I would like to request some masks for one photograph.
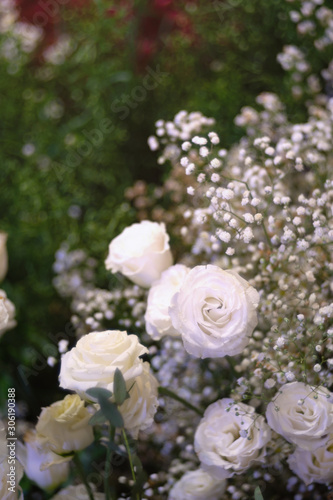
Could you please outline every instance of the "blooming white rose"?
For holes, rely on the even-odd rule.
[[[85,485],[81,484],[77,485],[71,485],[66,488],[61,490],[54,496],[53,496],[51,500],[89,500],[89,498]],[[95,485],[90,484],[91,489],[93,493],[94,500],[105,500],[105,493],[100,493],[95,491],[96,489]]]
[[[185,349],[192,355],[203,358],[210,357],[223,357],[227,355],[235,355],[241,353],[248,343],[251,335],[257,323],[257,315],[256,310],[259,300],[259,295],[256,290],[237,274],[231,271],[225,271],[214,265],[194,267],[187,275],[179,291],[174,295],[170,309],[171,320],[174,328],[181,333]]]
[[[69,472],[69,461],[72,457],[61,457],[51,451],[46,440],[38,438],[36,431],[29,431],[24,437],[25,445],[18,450],[18,457],[24,468],[25,474],[41,488],[47,490],[51,490],[57,487],[67,479]]]
[[[136,378],[133,386],[129,392],[130,396],[119,408],[124,420],[124,425],[125,429],[131,432],[132,436],[136,439],[138,435],[139,430],[143,430],[147,428],[151,425],[158,406],[157,391],[159,383],[150,371],[150,366],[148,362],[143,362],[143,373]],[[129,390],[131,384],[127,382],[127,389]]]
[[[162,273],[161,278],[153,284],[148,293],[147,306],[145,315],[146,329],[147,333],[155,340],[159,340],[163,336],[168,335],[175,336],[179,336],[179,332],[173,327],[169,313],[169,309],[172,299],[176,292],[178,292],[186,276],[190,270],[189,268],[180,264],[178,264],[170,267]]]
[[[15,316],[15,307],[13,303],[8,299],[5,291],[0,288],[0,336],[8,330],[16,326],[16,322],[14,318]]]
[[[8,256],[7,249],[6,245],[8,236],[5,232],[0,232],[0,282],[3,281],[8,269]]]
[[[169,493],[168,500],[219,500],[224,492],[225,490],[226,484],[225,480],[216,479],[202,469],[186,472],[182,477],[172,488]]]
[[[271,437],[271,432],[263,417],[256,414],[253,407],[240,403],[235,403],[232,399],[226,398],[214,403],[207,408],[195,434],[194,448],[200,459],[202,468],[216,478],[223,479],[242,473],[250,467],[265,460],[266,446]]]
[[[94,440],[94,436],[92,426],[88,424],[92,414],[78,395],[67,395],[63,400],[55,402],[50,406],[43,409],[40,415],[36,426],[36,430],[39,437],[47,439],[50,449],[57,454],[63,454],[81,450],[90,445]]]
[[[122,233],[112,240],[109,246],[109,253],[105,263],[107,269],[114,273],[119,272],[138,285],[145,287],[150,287],[154,281],[160,278],[162,272],[172,265],[172,256],[169,245],[169,237],[166,231],[164,223],[160,223],[148,221],[143,221],[140,223],[136,223],[124,229]]]
[[[121,371],[125,381],[133,380],[143,372],[143,365],[142,360],[138,357],[148,352],[147,348],[140,344],[137,335],[129,335],[124,331],[105,331],[103,332],[93,332],[82,337],[77,343],[76,347],[64,354],[61,359],[60,380],[60,386],[66,389],[75,391],[85,399],[92,399],[85,395],[85,391],[94,387],[101,387],[113,391],[113,387],[114,375],[117,368]]]
[[[11,449],[6,446],[9,442],[6,438],[6,431],[1,420],[0,423],[0,496],[1,500],[17,500],[22,497],[19,483],[23,475],[23,466],[14,458],[16,457],[9,456],[9,450]]]
[[[331,401],[332,395],[327,389],[323,387],[313,388],[301,382],[291,382],[283,385],[280,389],[278,395],[273,401],[268,404],[266,412],[266,416],[268,423],[272,429],[283,436],[286,440],[299,446],[305,450],[312,451],[321,446],[324,446],[328,439],[328,434],[333,433],[333,405]]]
[[[328,441],[325,446],[322,446],[313,451],[305,450],[299,447],[297,447],[294,453],[290,455],[287,461],[291,470],[304,481],[305,484],[310,484],[314,482],[324,484],[333,482],[333,434],[331,434]]]

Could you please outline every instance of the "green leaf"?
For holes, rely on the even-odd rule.
[[[120,428],[124,426],[123,418],[116,405],[108,400],[102,399],[104,400],[99,400],[101,408],[102,413],[104,414],[107,420],[109,420],[110,424],[116,427]]]
[[[101,410],[98,410],[90,419],[88,423],[91,425],[96,425],[104,423],[107,420],[104,414]]]
[[[120,370],[117,368],[114,375],[114,396],[116,404],[120,406],[124,403],[124,401],[130,397],[128,392],[126,388],[126,383],[122,374]]]
[[[128,71],[119,71],[112,74],[109,79],[110,83],[127,82],[128,82],[131,80],[132,76],[130,72]]]
[[[257,500],[264,500],[264,499],[259,486],[258,485],[255,489],[254,494],[254,499]]]
[[[99,387],[95,387],[87,390],[86,393],[87,394],[94,399],[100,400],[105,399],[107,400],[111,398],[112,396],[112,392],[106,389]]]

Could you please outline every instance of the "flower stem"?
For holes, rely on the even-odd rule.
[[[178,395],[172,391],[164,387],[159,386],[161,387],[158,388],[159,394],[163,395],[168,396],[177,401],[178,401],[188,408],[195,412],[202,417],[203,416],[203,412]]]
[[[273,246],[270,238],[269,237],[266,227],[264,222],[263,221],[262,225],[265,236],[267,240],[267,242],[271,249],[273,249]]]
[[[113,451],[110,446],[108,446],[105,467],[104,480],[104,484],[105,496],[106,500],[110,500],[110,491],[111,493],[109,481],[111,470],[111,463],[113,452]],[[115,433],[115,427],[110,424],[110,431],[109,438],[112,443],[114,441]]]
[[[86,478],[85,472],[81,462],[78,454],[76,453],[75,452],[73,459],[78,474],[85,486],[88,494],[89,500],[94,500],[94,496],[91,488]]]
[[[136,483],[136,477],[134,468],[132,458],[131,452],[127,437],[125,430],[126,429],[122,429],[123,438],[124,438],[125,445],[128,455],[130,465],[132,476],[132,478],[134,482],[135,485]],[[139,493],[136,493],[136,496],[137,500],[140,500],[140,496]]]
[[[225,356],[225,357],[228,362],[230,369],[230,370],[232,373],[232,374],[236,379],[239,378],[239,375],[235,369],[235,363],[233,359],[229,356]]]

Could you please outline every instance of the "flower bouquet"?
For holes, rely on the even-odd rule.
[[[124,210],[135,207],[137,220],[111,241],[104,265],[110,279],[108,287],[97,287],[96,262],[86,249],[72,249],[66,241],[56,254],[54,284],[60,295],[70,302],[72,327],[58,343],[59,356],[48,356],[48,365],[60,364],[59,386],[69,394],[42,410],[35,427],[26,432],[17,449],[16,487],[23,473],[55,500],[78,498],[82,500],[116,499],[223,500],[328,499],[332,497],[333,469],[333,305],[332,301],[333,181],[330,177],[333,163],[333,133],[332,62],[320,76],[312,69],[300,47],[286,46],[278,59],[285,70],[291,73],[293,98],[306,97],[308,117],[301,123],[292,123],[279,96],[266,92],[257,97],[257,108],[244,107],[234,121],[245,130],[243,137],[229,150],[222,147],[223,141],[215,130],[215,120],[197,112],[180,111],[172,121],[157,120],[156,133],[148,138],[148,146],[158,154],[157,164],[166,166],[165,182],[154,188],[141,181],[125,192]],[[320,52],[332,46],[333,11],[315,0],[302,3],[290,13],[300,34],[314,36],[314,48]],[[0,334],[12,326],[15,308],[2,290],[0,294]],[[1,431],[0,466],[6,471],[5,429]],[[9,493],[5,480],[1,483],[2,498],[13,500],[21,494],[18,489]],[[0,241],[0,271],[6,268],[5,242]]]

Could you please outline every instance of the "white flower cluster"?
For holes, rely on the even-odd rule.
[[[15,74],[26,59],[26,54],[34,51],[38,43],[42,37],[42,29],[38,26],[30,23],[18,21],[18,13],[14,0],[3,0],[0,4],[0,32],[3,36],[3,40],[0,46],[0,57],[4,59],[9,63],[8,68],[8,73]]]
[[[156,136],[150,136],[148,140],[148,145],[153,151],[163,147],[163,152],[158,161],[161,165],[167,160],[174,160],[178,159],[181,153],[181,149],[174,143],[179,140],[185,141],[182,147],[183,151],[186,151],[191,144],[189,141],[194,135],[200,133],[205,128],[214,124],[215,120],[211,118],[207,118],[199,112],[188,113],[187,111],[180,111],[175,117],[173,121],[158,120],[156,123]],[[207,143],[205,142],[201,144],[203,146]]]
[[[333,100],[322,86],[324,77],[327,89],[333,82],[333,63],[320,75],[316,75],[307,58],[307,50],[287,45],[277,59],[290,76],[292,97],[306,97],[308,118],[299,123],[291,122],[278,96],[265,91],[256,98],[257,107],[244,107],[234,122],[245,129],[245,136],[229,151],[223,148],[213,121],[199,113],[179,112],[172,121],[158,120],[155,134],[147,140],[152,151],[160,151],[159,164],[170,161],[172,168],[164,186],[154,191],[152,200],[159,200],[152,212],[153,222],[146,220],[128,227],[110,243],[106,266],[121,284],[110,291],[93,288],[93,282],[83,278],[76,291],[65,282],[71,271],[60,268],[58,284],[64,279],[64,292],[72,298],[73,322],[97,330],[79,340],[76,348],[63,356],[61,379],[63,385],[84,395],[94,379],[96,386],[112,388],[114,367],[119,365],[127,383],[134,378],[133,371],[139,369],[137,385],[133,387],[134,408],[128,409],[127,426],[136,433],[135,422],[151,421],[156,408],[156,386],[148,376],[149,366],[139,358],[138,342],[130,336],[125,340],[127,357],[120,356],[113,342],[122,332],[100,332],[105,321],[110,320],[127,327],[134,326],[150,348],[151,364],[164,391],[174,391],[179,398],[170,411],[167,394],[161,398],[154,431],[148,441],[160,449],[163,457],[171,456],[169,473],[151,474],[146,495],[169,493],[169,500],[181,498],[234,499],[252,498],[258,480],[280,488],[298,500],[305,498],[321,499],[332,481],[333,399],[333,303],[332,299],[333,191],[332,170]],[[323,5],[322,0],[293,2],[291,16],[301,34],[313,36],[316,48],[321,50],[331,44],[333,11]],[[176,249],[177,263],[173,263],[166,225]],[[174,204],[161,208],[162,193],[167,194]],[[133,189],[143,198],[149,194],[142,185]],[[126,285],[119,273],[134,282],[134,287]],[[142,401],[152,410],[144,412]],[[203,416],[200,422],[191,411]],[[183,402],[189,411],[179,409]]]
[[[186,351],[197,357],[222,357],[241,353],[248,342],[257,322],[256,308],[258,307],[259,295],[249,284],[236,273],[229,271],[224,271],[217,266],[197,266],[191,270],[182,265],[171,266],[172,258],[169,246],[165,244],[169,239],[165,232],[165,227],[149,221],[144,221],[127,228],[111,242],[105,266],[115,272],[119,270],[131,280],[144,286],[151,286],[148,296],[148,307],[145,315],[147,332],[156,338],[169,334],[174,335],[181,335]],[[137,245],[133,247],[133,238],[137,241]]]

